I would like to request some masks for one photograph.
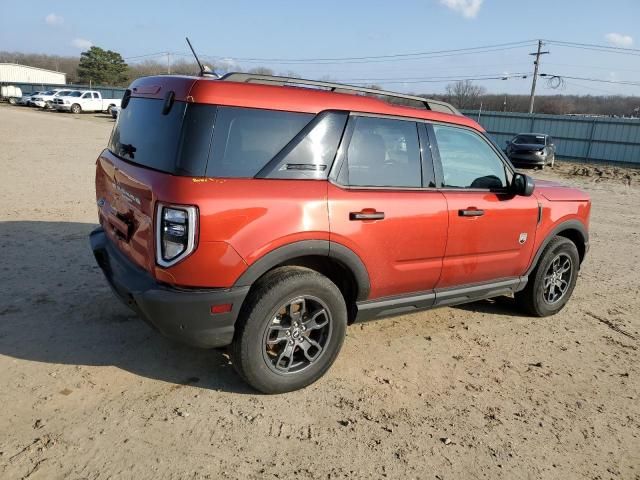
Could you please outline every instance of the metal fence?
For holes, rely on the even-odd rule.
[[[558,157],[569,158],[587,162],[591,161],[633,164],[640,166],[640,119],[630,119],[603,117],[582,117],[563,115],[533,114],[468,110],[463,110],[464,114],[478,121],[501,147],[516,134],[530,132],[550,134],[554,139]]]
[[[17,83],[13,82],[9,83],[2,82],[2,85],[11,85],[20,88],[23,94],[30,93],[37,91],[44,91],[54,89],[85,90],[89,90],[89,89],[100,92],[104,98],[122,98],[126,88],[113,87],[81,85],[68,84],[64,85],[40,83]]]

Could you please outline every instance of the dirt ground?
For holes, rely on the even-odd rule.
[[[105,116],[59,114],[2,106],[0,114],[0,478],[5,479],[344,478],[503,479],[640,479],[640,185],[636,170],[600,175],[595,169],[613,172],[613,168],[560,163],[555,170],[535,175],[580,186],[592,195],[591,249],[571,301],[559,315],[543,319],[526,318],[513,310],[507,300],[440,309],[351,327],[338,361],[323,379],[303,391],[277,396],[260,396],[243,385],[221,352],[198,350],[175,344],[150,329],[115,299],[92,257],[86,237],[97,221],[93,182],[95,157],[106,144],[113,122]]]

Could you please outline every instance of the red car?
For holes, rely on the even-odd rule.
[[[347,324],[509,294],[530,314],[543,317],[560,311],[569,299],[588,248],[589,197],[584,192],[519,174],[478,124],[442,102],[336,84],[243,74],[230,74],[221,79],[169,76],[136,79],[127,92],[107,149],[100,154],[96,167],[96,192],[100,225],[90,236],[95,257],[117,295],[164,335],[201,347],[229,346],[234,367],[249,384],[263,392],[283,392],[301,388],[319,379],[333,363],[343,343]],[[393,104],[414,102],[416,107]]]

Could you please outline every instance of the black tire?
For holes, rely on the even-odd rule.
[[[80,105],[78,104],[73,104],[70,109],[71,113],[77,114],[81,113],[82,110]]]
[[[16,98],[9,98],[8,103],[11,105],[16,105],[17,101]]]
[[[553,168],[554,168],[555,160],[555,154],[556,153],[552,154],[550,162],[550,167]]]
[[[266,274],[252,289],[243,306],[236,325],[236,330],[230,350],[233,366],[241,377],[256,390],[270,394],[287,392],[306,387],[320,378],[334,362],[343,344],[347,323],[347,312],[344,299],[338,287],[326,277],[310,269],[299,267],[281,267]],[[326,314],[317,309],[318,315],[308,314],[302,324],[310,326],[304,334],[293,330],[293,326],[297,324],[287,312],[293,312],[293,305],[302,300],[309,308],[301,311],[312,311],[311,305],[319,306]],[[323,336],[311,339],[322,349],[318,349],[307,342],[304,350],[302,343],[317,333]],[[311,360],[306,356],[313,348],[317,357]],[[292,368],[294,358],[298,358],[299,369]],[[317,326],[316,317],[323,323],[326,319],[326,326]],[[296,342],[294,347],[292,334],[298,334]],[[289,348],[292,354],[283,357]],[[276,329],[277,338],[270,337]],[[278,370],[286,368],[292,371]],[[304,366],[305,361],[310,363]]]
[[[53,105],[51,101],[46,101],[45,103],[44,110],[51,110],[53,109]]]
[[[112,109],[113,105],[109,105],[106,111],[109,115],[112,115]]]
[[[522,291],[515,294],[516,303],[528,314],[539,317],[550,316],[560,311],[567,303],[574,289],[577,279],[579,268],[579,255],[576,245],[570,240],[564,237],[556,236],[551,240],[542,253],[536,267],[529,276],[529,280],[526,286]],[[550,272],[554,270],[555,263],[559,258],[562,265],[570,265],[570,276],[559,275],[557,281],[553,281],[554,285],[550,285],[551,281],[549,280]],[[557,292],[561,291],[560,285],[563,281],[567,283],[565,289],[558,298],[554,300],[553,293],[557,287]]]

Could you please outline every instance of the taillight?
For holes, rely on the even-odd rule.
[[[187,256],[195,250],[195,240],[197,224],[197,209],[193,206],[168,205],[158,204],[156,222],[156,259],[158,264],[165,267],[173,265]]]

